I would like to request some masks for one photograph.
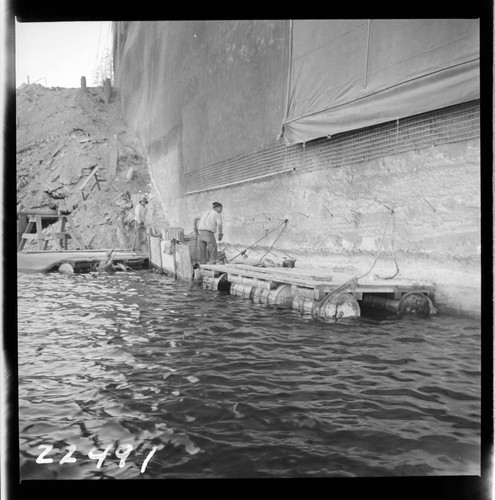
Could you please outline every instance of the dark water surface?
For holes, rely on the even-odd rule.
[[[189,478],[474,475],[480,474],[480,362],[481,326],[476,320],[445,317],[388,319],[360,318],[333,323],[307,318],[294,311],[269,307],[235,296],[210,291],[148,271],[109,276],[18,274],[19,422],[22,479],[37,478],[76,479],[120,478],[125,479]]]

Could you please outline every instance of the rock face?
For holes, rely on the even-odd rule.
[[[114,91],[107,103],[103,88],[70,89],[58,88],[46,88],[38,84],[24,85],[17,89],[16,98],[17,122],[17,212],[33,209],[50,208],[70,212],[85,244],[92,248],[122,247],[122,238],[118,238],[116,220],[124,212],[124,219],[130,221],[134,215],[134,208],[141,197],[146,196],[148,200],[147,225],[159,230],[168,224],[152,186],[147,163],[147,152],[140,140],[134,133],[129,131],[121,115],[119,97]],[[128,239],[132,234],[132,228],[126,224]],[[129,180],[127,173],[131,168],[135,174]],[[87,181],[88,177],[96,169],[96,174]],[[99,182],[99,188],[94,182],[95,175]]]

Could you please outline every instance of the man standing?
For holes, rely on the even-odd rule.
[[[135,209],[135,220],[137,225],[136,229],[135,246],[141,249],[142,244],[145,243],[145,224],[147,211],[146,204],[148,204],[146,197],[143,197],[138,204]],[[135,250],[136,248],[132,249]]]
[[[123,249],[127,248],[128,243],[127,238],[127,222],[125,217],[126,213],[125,209],[121,209],[117,217],[116,221],[117,239],[120,245],[120,248]]]
[[[215,237],[215,233],[218,228],[218,240],[221,241],[223,237],[222,228],[223,223],[221,213],[223,208],[222,204],[218,202],[213,202],[213,208],[200,215],[196,216],[193,220],[194,231],[198,234],[199,244],[200,264],[215,263],[217,259],[217,245]],[[207,251],[209,256],[207,261]]]

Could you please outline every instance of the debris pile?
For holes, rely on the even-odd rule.
[[[141,197],[146,196],[149,202],[148,206],[147,225],[152,227],[158,232],[168,224],[157,195],[152,186],[144,145],[136,134],[128,129],[121,115],[121,109],[117,92],[113,92],[109,103],[105,102],[103,86],[83,89],[47,88],[37,84],[24,84],[16,90],[17,132],[17,212],[48,208],[70,213],[85,245],[89,248],[102,248],[121,247],[115,223],[124,210],[125,220],[132,220],[134,213],[134,208]]]

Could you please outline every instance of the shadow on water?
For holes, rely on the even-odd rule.
[[[21,478],[78,478],[321,477],[430,475],[478,475],[480,470],[480,324],[475,321],[442,317],[420,318],[377,315],[330,323],[305,317],[295,311],[265,306],[228,294],[209,291],[149,271],[108,276],[18,275],[19,412]]]

